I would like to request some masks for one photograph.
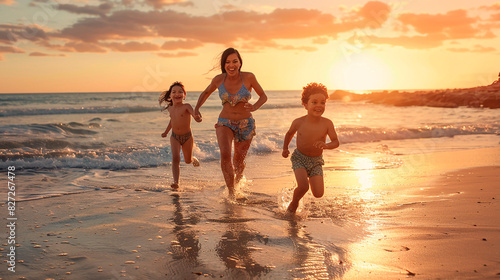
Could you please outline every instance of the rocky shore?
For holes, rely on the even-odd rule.
[[[383,104],[397,106],[422,106],[437,107],[454,108],[462,106],[477,108],[481,108],[500,109],[500,78],[490,85],[470,88],[437,90],[429,91],[416,91],[412,92],[404,91],[378,91],[365,94],[358,94],[342,90],[336,90],[330,96],[330,100],[342,100],[346,102],[360,101],[364,101],[377,104]]]

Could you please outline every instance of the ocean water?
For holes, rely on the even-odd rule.
[[[168,115],[161,112],[157,101],[159,94],[155,92],[139,93],[116,92],[112,93],[66,93],[0,94],[0,168],[5,171],[10,166],[15,166],[18,178],[18,199],[29,199],[106,187],[121,187],[145,189],[160,189],[169,185],[171,156],[168,138],[160,138],[169,120]],[[325,170],[355,170],[397,168],[402,164],[399,155],[499,146],[500,140],[500,119],[498,110],[468,108],[397,107],[364,103],[346,103],[338,101],[329,101],[324,116],[333,120],[341,143],[340,149],[324,151]],[[306,113],[300,102],[300,91],[268,91],[268,103],[253,114],[257,124],[257,135],[253,140],[247,160],[249,164],[245,175],[248,180],[272,178],[289,175],[291,171],[289,160],[281,158],[281,150],[284,136],[292,120]],[[219,155],[214,126],[221,108],[219,97],[214,93],[202,107],[203,123],[191,122],[195,143],[195,156],[202,162],[202,168],[196,169],[183,165],[181,171],[181,179],[197,186],[213,185],[224,186],[219,166]],[[195,105],[200,92],[188,92],[186,102]],[[258,168],[265,163],[273,168]],[[296,142],[292,141],[290,149],[294,148]]]
[[[292,120],[307,113],[300,103],[300,91],[268,91],[268,103],[253,114],[256,120],[257,132],[246,160],[247,166],[238,194],[247,197],[243,202],[227,202],[214,126],[221,108],[220,101],[215,92],[202,107],[203,123],[192,122],[196,156],[202,165],[195,167],[182,163],[180,191],[171,191],[171,154],[168,139],[160,136],[168,124],[169,116],[161,112],[157,100],[159,93],[78,93],[0,94],[0,168],[7,179],[7,170],[15,169],[16,202],[27,208],[31,200],[84,192],[88,195],[108,199],[110,188],[123,188],[151,193],[165,203],[159,213],[168,217],[164,222],[175,226],[171,233],[177,237],[162,249],[168,252],[149,272],[137,270],[141,278],[146,273],[168,275],[175,279],[198,279],[194,272],[202,271],[223,279],[339,279],[355,265],[351,245],[374,232],[387,215],[390,197],[400,197],[404,184],[390,177],[387,184],[371,179],[384,168],[405,173],[408,167],[402,160],[432,152],[472,149],[498,146],[500,141],[500,110],[464,108],[397,107],[364,103],[346,103],[329,100],[324,116],[333,120],[341,143],[338,149],[324,151],[325,195],[320,200],[306,194],[298,210],[299,220],[283,219],[283,212],[290,201],[295,184],[289,159],[282,158],[281,151],[284,136]],[[201,92],[188,92],[187,102],[194,106]],[[86,234],[75,229],[74,236]],[[290,149],[294,149],[295,141],[291,142]]]

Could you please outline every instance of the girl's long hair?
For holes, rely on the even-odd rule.
[[[185,94],[186,92],[184,85],[181,82],[177,81],[171,85],[167,91],[163,91],[160,96],[158,100],[159,104],[161,108],[161,112],[169,108],[168,107],[173,105],[173,103],[170,95],[171,95],[172,88],[175,86],[180,86],[183,90]]]

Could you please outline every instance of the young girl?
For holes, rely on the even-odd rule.
[[[168,110],[170,117],[170,121],[166,129],[161,136],[165,138],[171,129],[172,133],[170,139],[172,155],[172,170],[174,182],[171,187],[175,189],[179,188],[180,164],[180,156],[181,148],[183,153],[185,162],[188,164],[192,163],[195,167],[199,166],[199,162],[193,155],[193,148],[194,142],[191,131],[191,116],[194,116],[194,111],[191,105],[183,102],[186,96],[186,92],[184,86],[181,82],[175,82],[170,87],[168,91],[164,91],[160,96],[159,101],[160,105],[166,101],[167,105],[166,110]]]

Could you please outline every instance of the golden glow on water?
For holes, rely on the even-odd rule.
[[[361,171],[356,172],[357,179],[360,185],[360,189],[359,194],[360,198],[364,200],[371,200],[375,198],[375,194],[373,191],[374,180],[373,171],[372,171],[375,167],[375,163],[371,159],[367,158],[363,158],[359,157],[354,159],[354,168]]]
[[[368,158],[358,157],[353,160],[354,162],[354,168],[358,170],[369,170],[375,168],[375,163],[370,159]]]

